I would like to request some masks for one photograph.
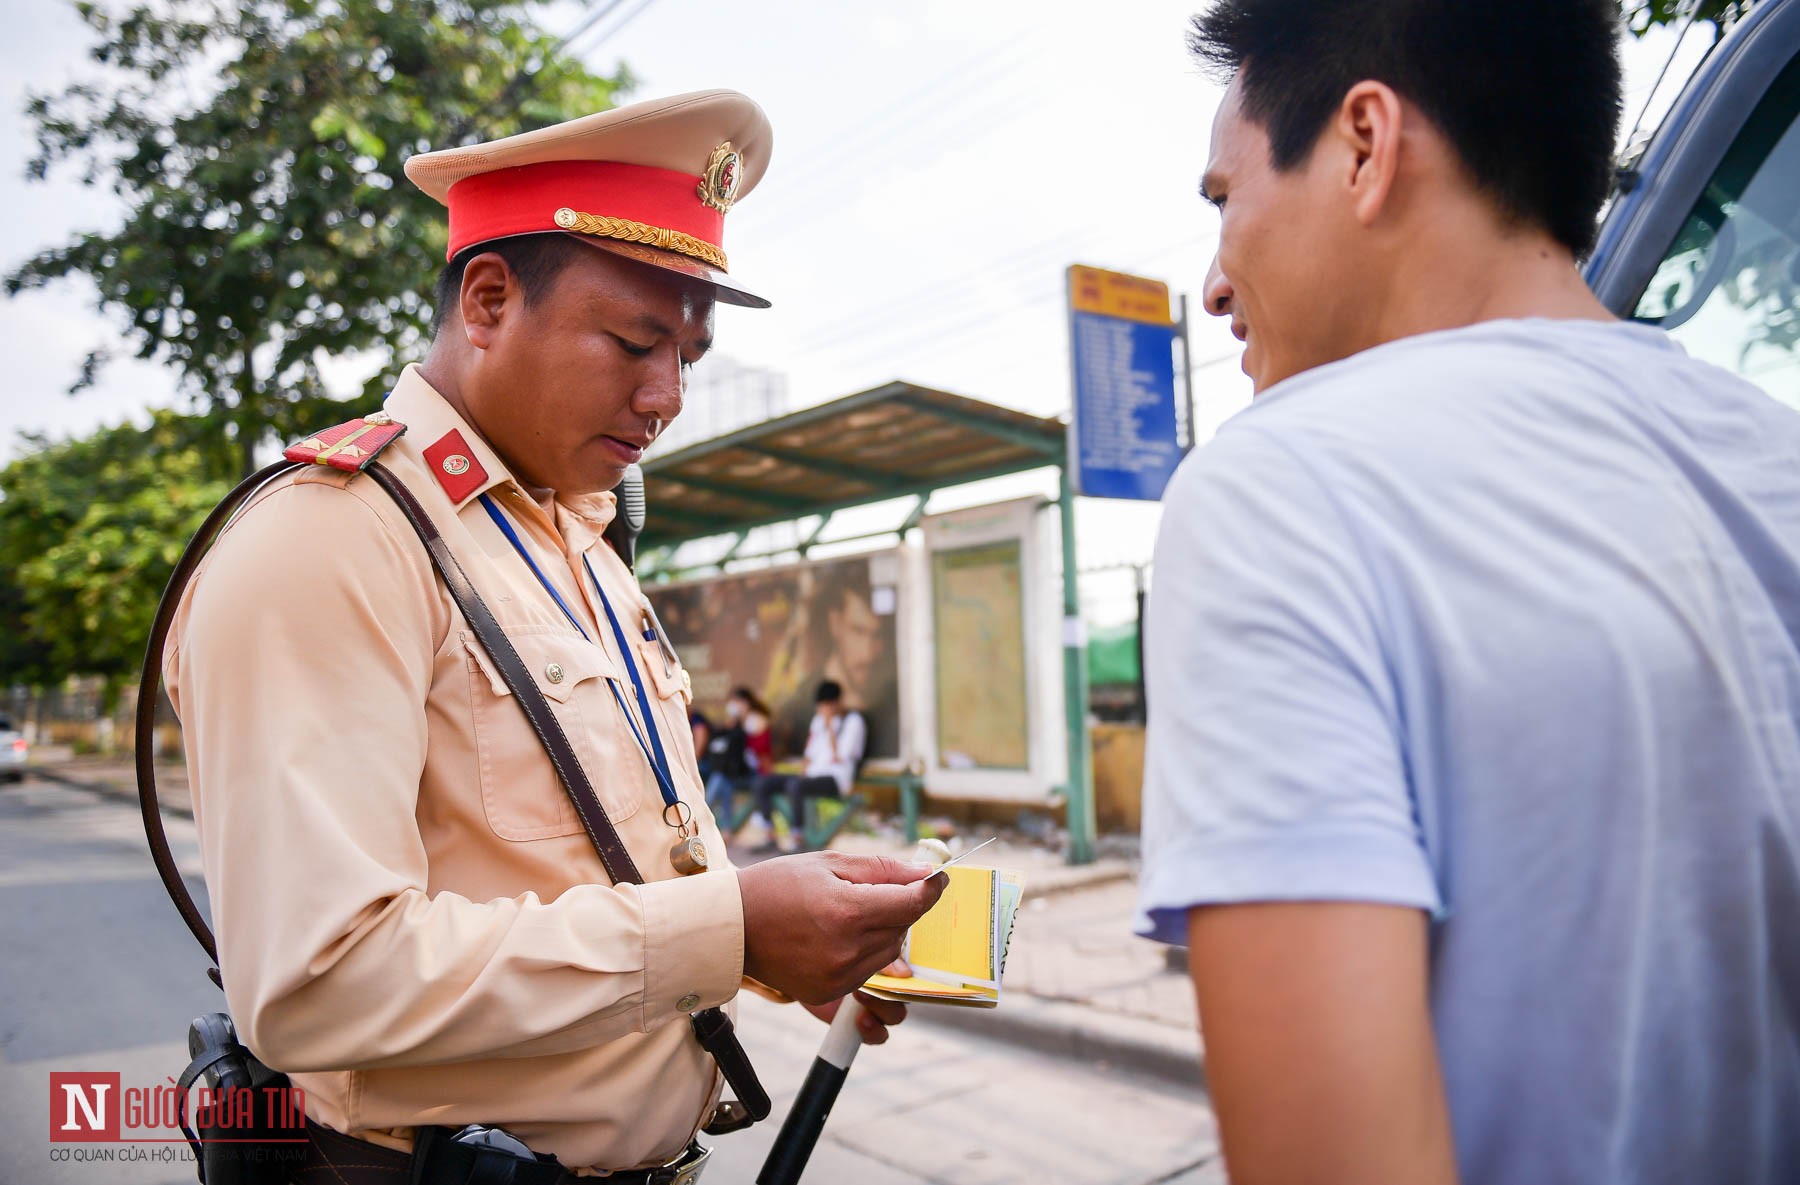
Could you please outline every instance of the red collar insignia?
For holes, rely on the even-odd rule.
[[[423,456],[432,474],[452,501],[459,504],[488,482],[488,475],[458,430],[453,430],[424,450]]]

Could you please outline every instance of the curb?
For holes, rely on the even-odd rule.
[[[1130,1016],[1098,1011],[1090,1005],[1020,993],[1007,997],[997,1009],[924,1004],[909,1009],[908,1022],[961,1031],[1030,1048],[1059,1057],[1103,1062],[1205,1095],[1206,1086],[1199,1034]]]
[[[1107,861],[1081,866],[1065,866],[1048,875],[1036,869],[1027,869],[1029,894],[1034,898],[1050,897],[1131,879],[1135,874],[1131,865],[1122,861]]]
[[[67,767],[55,766],[32,766],[27,768],[30,775],[71,788],[95,793],[106,797],[138,801],[139,797],[135,786],[122,786],[114,782],[75,776],[61,771]],[[163,811],[193,818],[191,804],[163,799],[158,802]]]

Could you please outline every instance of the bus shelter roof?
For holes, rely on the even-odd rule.
[[[897,381],[724,435],[645,462],[647,516],[642,545],[663,548],[701,537],[730,533],[899,497],[926,495],[940,488],[1064,463],[1066,432],[1065,424],[946,392]]]

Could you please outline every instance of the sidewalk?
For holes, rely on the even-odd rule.
[[[1170,960],[1170,949],[1134,936],[1130,930],[1136,887],[1136,838],[1104,837],[1101,858],[1087,866],[1069,866],[1058,851],[1010,830],[977,857],[976,863],[1024,873],[1026,892],[1010,946],[1001,1005],[992,1011],[921,1005],[912,1009],[915,1020],[937,1027],[970,1031],[1062,1056],[1091,1061],[1190,1085],[1203,1080],[1196,1007],[1183,962]],[[71,756],[46,747],[38,751],[31,772],[49,780],[115,797],[136,800],[136,774],[130,759]],[[831,844],[835,850],[910,858],[914,849],[878,820],[873,834],[842,834]],[[184,764],[158,763],[158,795],[167,811],[191,816]],[[987,829],[949,840],[954,853],[995,833]]]
[[[72,787],[137,801],[138,796],[136,769],[132,756],[75,756],[66,745],[43,745],[35,748],[27,772],[31,775]],[[190,817],[192,813],[185,763],[160,761],[156,765],[157,796],[165,810]]]

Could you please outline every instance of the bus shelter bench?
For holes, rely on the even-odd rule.
[[[904,822],[904,833],[907,844],[916,843],[919,837],[919,821],[924,793],[924,779],[922,773],[913,768],[904,766],[866,767],[858,773],[857,782],[897,788]]]
[[[867,797],[857,791],[862,785],[891,786],[897,789],[903,816],[906,842],[917,843],[924,786],[923,775],[904,767],[866,767],[859,771],[849,797],[810,797],[805,800],[804,821],[788,820],[789,826],[799,826],[806,847],[810,850],[822,850],[867,804]],[[732,807],[728,817],[719,820],[723,833],[731,836],[748,821],[754,808],[748,788],[750,779],[744,778],[734,784]],[[786,795],[781,795],[773,804],[785,819],[791,810]]]
[[[823,849],[838,833],[866,805],[867,799],[853,787],[849,797],[809,797],[804,800],[804,819],[798,822],[790,818],[791,805],[786,794],[776,795],[773,806],[776,813],[799,831],[806,850]],[[728,837],[733,835],[747,823],[754,810],[750,788],[751,778],[737,779],[733,785],[732,804],[726,816],[717,817],[722,833]]]

